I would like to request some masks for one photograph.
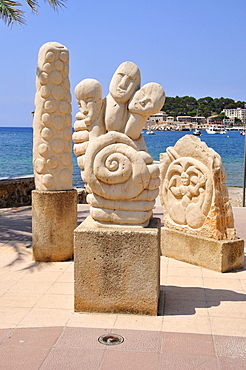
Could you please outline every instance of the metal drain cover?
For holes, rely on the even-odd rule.
[[[120,344],[124,342],[124,338],[121,336],[117,334],[106,334],[99,337],[98,340],[101,344],[108,345],[115,345]]]

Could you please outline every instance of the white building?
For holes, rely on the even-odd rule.
[[[221,112],[224,113],[227,117],[232,118],[237,118],[241,120],[245,125],[246,123],[246,109],[238,108],[234,109],[225,109]]]
[[[157,122],[162,122],[166,120],[166,113],[162,111],[159,112],[153,115],[149,116],[148,120],[152,122],[159,123]]]

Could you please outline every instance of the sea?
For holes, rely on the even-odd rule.
[[[33,174],[32,161],[33,128],[27,127],[13,128],[9,127],[0,127],[0,177],[15,177]],[[230,131],[226,134],[220,134],[212,135],[203,130],[200,139],[205,143],[219,153],[223,161],[227,176],[226,185],[236,187],[243,187],[244,171],[244,143],[246,136],[240,135],[239,131]],[[159,160],[159,154],[165,152],[167,147],[175,145],[176,141],[185,135],[192,134],[192,132],[180,131],[155,131],[155,135],[147,135],[145,131],[143,133],[147,146],[149,152],[155,160]],[[82,187],[83,183],[81,179],[80,170],[77,164],[75,155],[73,154],[74,171],[73,174],[73,187]]]

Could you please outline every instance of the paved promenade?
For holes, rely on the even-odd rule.
[[[0,369],[9,370],[57,370],[85,370],[107,369],[128,370],[186,369],[213,370],[246,369],[246,269],[222,274],[161,256],[161,296],[158,317],[110,314],[73,313],[73,261],[58,263],[36,263],[32,260],[31,237],[31,207],[0,209]],[[246,208],[233,208],[238,236],[246,240]],[[113,346],[106,346],[98,342],[98,337],[109,333],[119,334],[124,337],[124,343]],[[88,205],[79,205],[79,223],[88,213]],[[162,210],[158,205],[155,210],[155,215],[162,218]]]

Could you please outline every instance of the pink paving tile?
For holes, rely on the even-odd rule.
[[[205,300],[201,301],[197,300],[183,300],[181,297],[178,301],[178,299],[174,299],[166,298],[164,315],[198,315],[207,316],[208,314],[207,304]]]
[[[104,346],[98,342],[98,339],[101,335],[110,333],[110,329],[90,328],[84,328],[66,327],[63,333],[57,343],[56,347],[62,348],[67,347],[73,348],[94,349],[100,349],[105,350]]]
[[[240,279],[240,281],[242,288],[244,291],[245,293],[246,291],[246,279]]]
[[[53,346],[63,331],[63,327],[51,327],[47,328],[18,328],[12,331],[12,333],[7,336],[3,342],[3,345],[10,345],[31,346]]]
[[[206,301],[205,290],[203,287],[187,287],[181,286],[167,285],[165,288],[166,298],[178,299],[189,300],[193,300]]]
[[[160,355],[160,369],[175,370],[209,370],[207,369],[215,370],[219,370],[218,363],[218,362],[215,356],[199,356],[184,354],[180,354],[164,353]]]
[[[112,333],[122,335],[125,341],[121,344],[109,347],[106,347],[110,350],[115,351],[125,351],[148,352],[159,352],[161,347],[161,332],[153,331],[131,330],[119,329],[121,330],[114,330]]]
[[[220,368],[220,370],[245,370],[246,368],[246,359],[237,358],[229,357],[220,357],[218,360]]]
[[[113,369],[122,370],[144,370],[159,369],[159,353],[149,353],[121,351],[114,352],[110,351],[106,351],[101,368],[101,370],[109,370]]]
[[[32,370],[39,369],[44,360],[48,354],[51,348],[47,347],[21,346],[15,346],[11,345],[9,346],[0,346],[0,368],[6,370]]]
[[[162,352],[167,353],[171,353],[192,355],[213,356],[215,355],[213,340],[212,335],[202,334],[178,333],[167,332],[162,334]]]
[[[0,329],[0,344],[1,344],[3,340],[11,334],[12,329]]]
[[[229,357],[243,358],[246,362],[246,337],[226,336],[221,336],[215,335],[214,337],[215,349],[218,356]]]
[[[65,369],[74,370],[95,370],[99,369],[99,366],[102,361],[103,353],[104,355],[104,350],[99,350],[76,348],[54,348],[47,357],[43,364],[40,368],[40,370],[61,370]]]
[[[221,301],[246,301],[246,296],[245,292],[241,291],[236,292],[229,289],[212,289],[206,288],[205,291],[206,297],[208,301],[215,302],[217,301],[218,303]]]

